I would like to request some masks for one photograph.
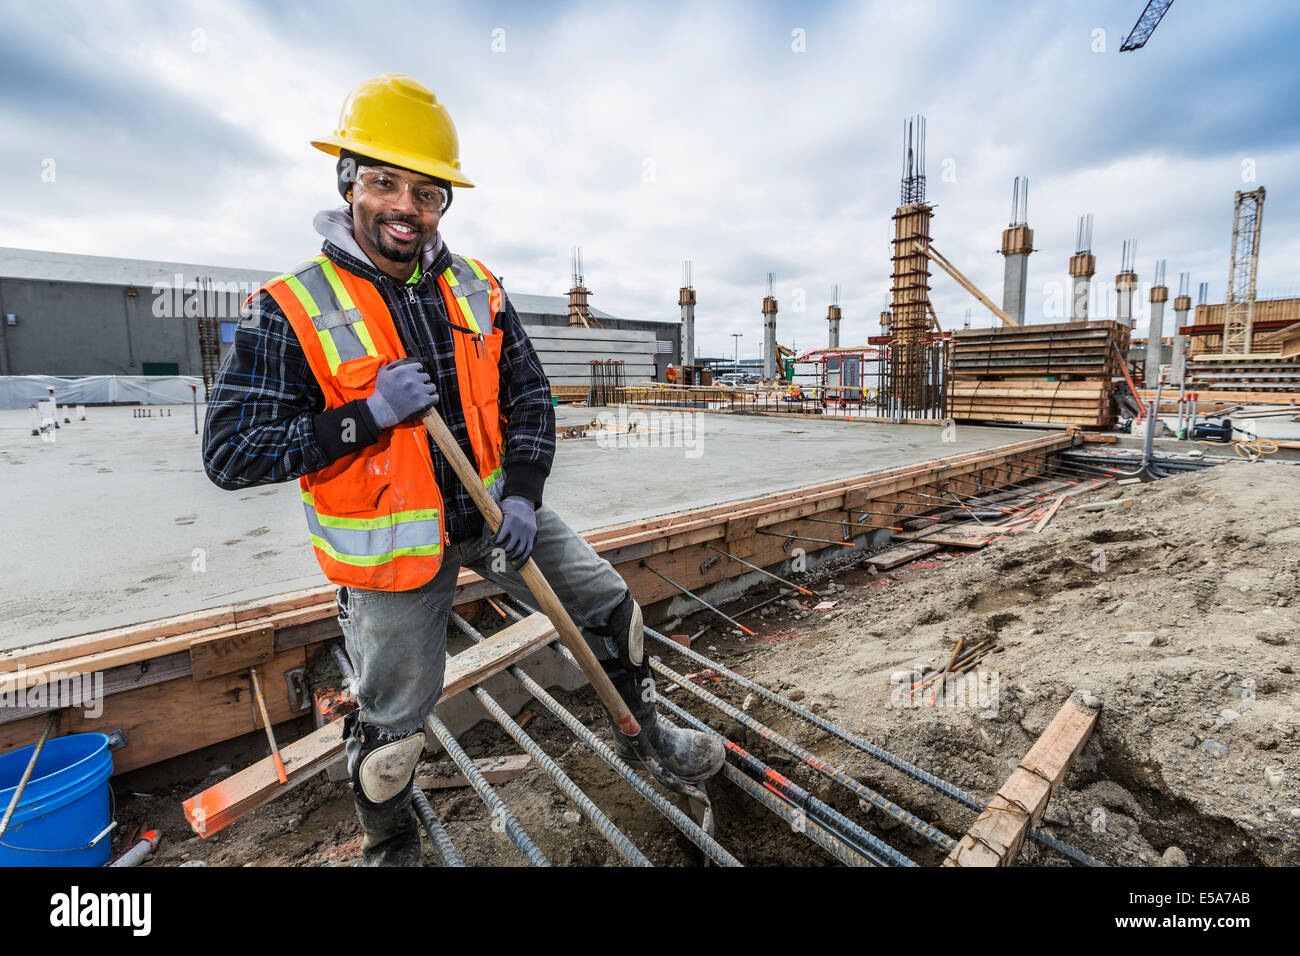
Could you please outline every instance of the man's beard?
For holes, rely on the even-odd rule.
[[[423,235],[418,229],[417,225],[404,219],[396,218],[391,218],[376,221],[376,229],[373,239],[375,246],[382,256],[390,261],[403,264],[412,262],[420,253],[428,241],[421,241]],[[394,245],[382,227],[388,222],[401,223],[417,230],[410,246],[405,248]]]

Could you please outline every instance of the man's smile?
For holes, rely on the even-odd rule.
[[[399,242],[408,242],[415,238],[418,234],[417,230],[405,223],[396,221],[387,221],[383,223],[383,227],[390,237]]]

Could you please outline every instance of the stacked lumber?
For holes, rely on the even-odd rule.
[[[1280,356],[1276,354],[1212,355],[1192,355],[1186,367],[1187,388],[1213,392],[1242,390],[1256,392],[1286,392],[1300,390],[1300,355]]]
[[[950,382],[949,397],[950,414],[956,419],[1004,422],[1051,423],[1099,427],[1115,422],[1111,383],[1102,380],[1074,382],[1056,381],[957,381]]]
[[[1092,321],[954,331],[949,392],[949,413],[958,420],[1066,424],[1099,427],[1115,424],[1116,412],[1112,397],[1115,379],[1122,378],[1121,356],[1127,354],[1129,333],[1127,324],[1111,321]]]
[[[552,383],[551,389],[552,396],[562,403],[577,402],[586,402],[590,391],[590,385],[559,385]]]

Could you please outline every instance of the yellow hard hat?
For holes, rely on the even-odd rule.
[[[446,110],[429,89],[408,75],[387,73],[362,83],[352,90],[342,107],[338,127],[333,134],[312,140],[311,145],[334,156],[345,150],[448,181],[454,186],[474,187],[461,171],[456,130]]]

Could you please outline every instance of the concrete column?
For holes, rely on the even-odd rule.
[[[1068,321],[1088,321],[1088,302],[1091,279],[1095,273],[1095,257],[1091,253],[1081,252],[1072,256],[1069,261],[1069,273],[1072,278],[1072,284],[1070,300],[1067,310]]]
[[[1117,306],[1117,320],[1128,324],[1131,329],[1134,325],[1132,304],[1134,292],[1137,286],[1138,280],[1136,273],[1129,271],[1120,273],[1116,276]]]
[[[840,324],[842,315],[842,311],[840,307],[835,305],[828,306],[828,319],[829,327],[828,348],[839,348],[839,343]]]
[[[586,325],[585,317],[588,312],[588,305],[587,298],[590,292],[586,287],[576,285],[569,290],[569,308],[568,321],[569,327],[582,327]]]
[[[696,302],[696,294],[694,288],[684,287],[679,290],[679,304],[681,308],[681,365],[686,366],[694,365],[694,309]]]
[[[764,325],[763,367],[763,376],[765,380],[775,380],[777,376],[776,324],[777,301],[774,297],[768,296],[763,299],[762,310]]]
[[[1155,388],[1159,381],[1162,338],[1163,332],[1163,317],[1164,305],[1168,298],[1168,287],[1161,285],[1151,287],[1150,296],[1150,312],[1146,356],[1146,364],[1145,383],[1147,388]]]
[[[1176,325],[1171,360],[1170,383],[1177,385],[1183,384],[1185,361],[1184,351],[1187,345],[1187,339],[1179,330],[1188,324],[1187,318],[1191,305],[1190,297],[1185,295],[1174,298],[1174,308]]]
[[[1012,226],[1003,231],[1001,251],[1005,258],[1003,301],[1003,310],[1021,325],[1025,324],[1025,303],[1027,288],[1027,258],[1032,251],[1033,233],[1027,225]]]

